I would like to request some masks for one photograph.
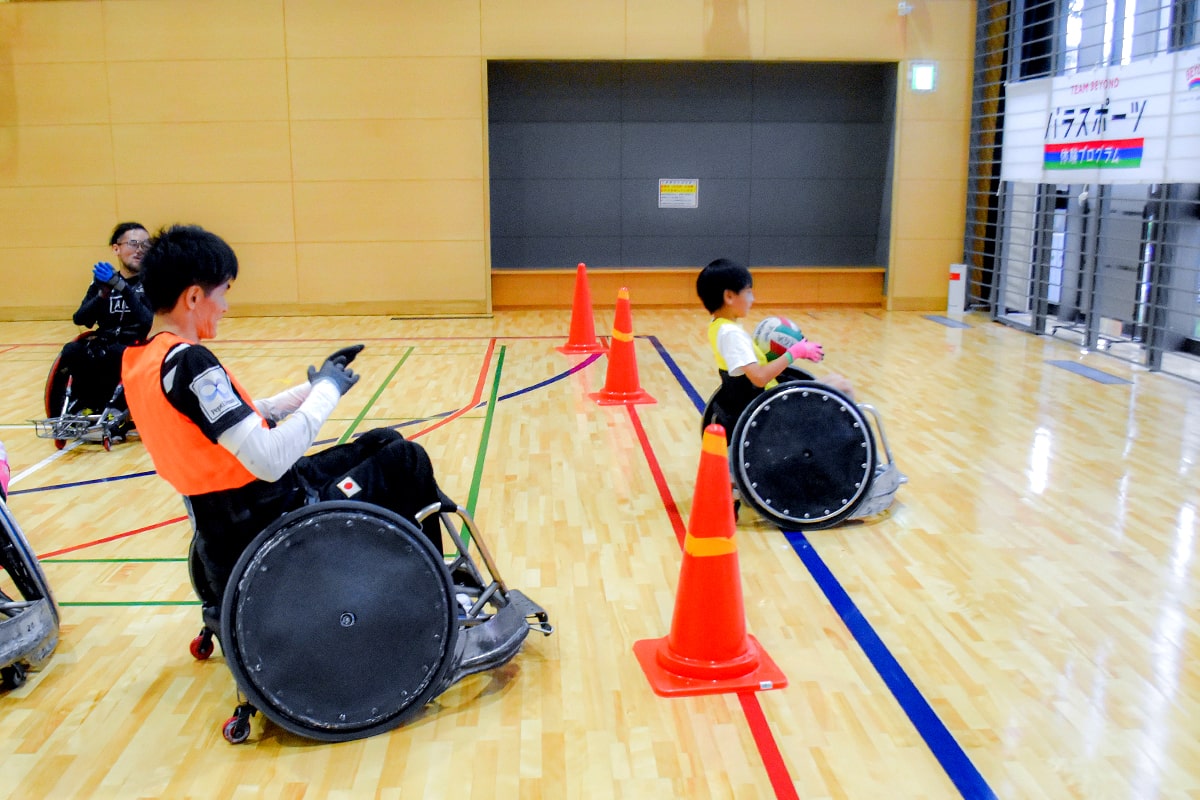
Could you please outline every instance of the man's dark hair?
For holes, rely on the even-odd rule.
[[[132,230],[147,230],[144,226],[137,222],[129,221],[120,223],[114,228],[110,238],[109,244],[113,245],[117,244],[124,234]]]
[[[232,248],[220,237],[196,225],[175,225],[162,229],[152,237],[150,247],[143,258],[141,271],[146,298],[156,313],[172,309],[184,291],[194,285],[200,286],[207,294],[217,287],[238,277],[238,260]]]
[[[734,260],[722,258],[713,261],[701,270],[696,280],[696,290],[699,298],[710,313],[718,311],[724,304],[724,291],[729,290],[738,293],[752,285],[752,276],[746,267]]]

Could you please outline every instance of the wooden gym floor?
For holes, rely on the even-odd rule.
[[[222,655],[197,663],[187,650],[200,622],[184,561],[190,534],[180,501],[156,475],[136,440],[106,452],[90,443],[59,452],[34,434],[47,368],[75,327],[51,323],[0,323],[0,431],[14,471],[10,507],[39,556],[62,609],[61,641],[55,655],[24,686],[0,697],[0,798],[950,798],[1200,798],[1200,621],[1196,548],[1200,479],[1200,387],[969,316],[956,328],[917,313],[755,308],[752,319],[786,312],[827,349],[826,369],[849,376],[861,401],[879,408],[896,461],[909,479],[886,514],[823,531],[786,535],[744,510],[737,534],[747,627],[788,677],[786,689],[668,700],[654,695],[632,652],[633,643],[669,630],[681,560],[678,536],[690,513],[699,455],[699,405],[716,385],[700,310],[641,310],[633,309],[640,385],[657,399],[656,405],[600,407],[587,396],[605,383],[606,358],[562,356],[570,312],[504,312],[491,319],[393,320],[385,318],[227,319],[213,348],[252,391],[263,396],[295,383],[333,348],[362,340],[361,380],[322,431],[322,445],[375,425],[394,425],[429,449],[446,491],[473,510],[506,579],[546,608],[557,631],[547,639],[533,633],[509,665],[459,682],[403,728],[363,741],[324,745],[293,736],[256,716],[250,743],[231,747],[219,731],[237,701]],[[597,331],[608,334],[612,307],[597,308]]]

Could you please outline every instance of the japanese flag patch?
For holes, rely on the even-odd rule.
[[[352,498],[362,490],[360,486],[352,477],[348,476],[338,482],[337,486],[344,495],[348,498]]]

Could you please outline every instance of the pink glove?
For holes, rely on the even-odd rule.
[[[804,339],[788,348],[787,352],[793,362],[800,359],[809,360],[813,362],[820,362],[824,357],[822,345],[812,341]]]
[[[0,443],[0,495],[7,497],[7,492],[10,479],[10,467],[7,459],[7,455],[3,443]]]

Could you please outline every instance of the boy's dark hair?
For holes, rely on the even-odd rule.
[[[697,277],[696,286],[697,295],[709,312],[715,312],[724,306],[724,291],[729,290],[738,293],[753,284],[751,273],[745,266],[733,260],[722,258],[713,261],[703,268]]]
[[[175,225],[162,229],[152,238],[150,247],[143,258],[141,271],[146,298],[156,313],[172,309],[184,291],[194,285],[200,286],[207,294],[220,285],[238,277],[238,260],[232,248],[220,237],[196,225]]]
[[[109,241],[110,246],[117,244],[124,234],[132,230],[147,230],[144,226],[137,222],[130,221],[120,223],[114,228]]]

